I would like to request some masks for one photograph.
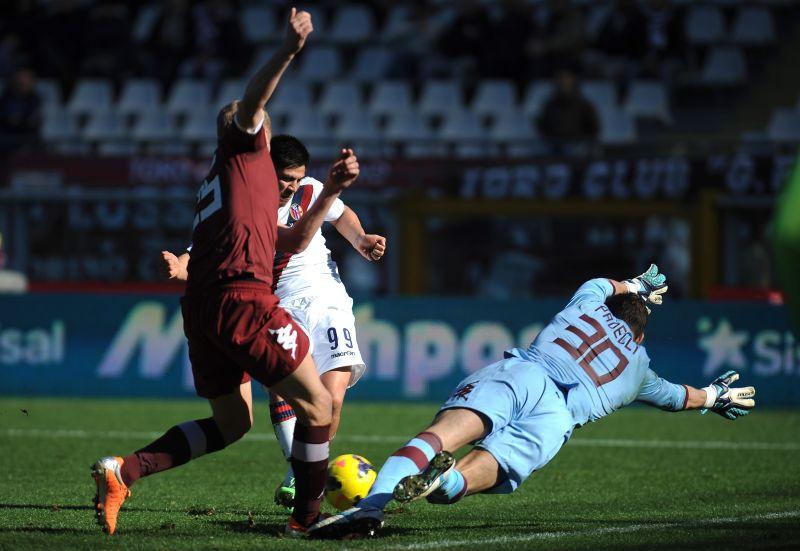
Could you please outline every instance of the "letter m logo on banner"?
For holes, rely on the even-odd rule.
[[[101,378],[120,378],[136,356],[137,351],[141,350],[139,357],[139,374],[144,379],[158,379],[164,376],[173,363],[176,356],[185,345],[181,313],[179,309],[167,323],[166,307],[159,302],[145,301],[137,304],[130,312],[106,352],[97,370],[97,376]]]

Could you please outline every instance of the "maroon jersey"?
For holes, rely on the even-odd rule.
[[[277,176],[267,147],[268,143],[266,132],[263,128],[253,135],[248,134],[234,124],[220,134],[212,166],[197,194],[196,212],[194,220],[191,255],[188,270],[187,294],[200,291],[220,282],[239,279],[257,280],[271,286],[277,231],[277,213],[279,202]]]

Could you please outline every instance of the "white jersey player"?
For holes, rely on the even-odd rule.
[[[337,432],[345,390],[356,384],[366,369],[358,347],[351,299],[342,282],[321,230],[317,230],[308,244],[293,251],[280,251],[276,253],[273,271],[273,287],[282,307],[303,326],[310,338],[312,354],[322,381],[331,394],[333,409],[331,436]],[[305,175],[310,157],[304,145],[293,136],[279,135],[271,139],[270,152],[278,177],[280,197],[278,225],[290,227],[305,214],[320,194],[324,184]],[[330,223],[369,261],[379,260],[385,252],[386,242],[385,237],[365,233],[355,212],[337,198],[324,219]],[[295,414],[290,405],[278,396],[270,395],[270,414],[276,435],[286,458],[290,459],[295,420]],[[189,253],[178,257],[166,251],[162,253],[170,279],[185,279]],[[294,475],[289,467],[284,480],[275,492],[275,502],[290,508],[294,498]]]

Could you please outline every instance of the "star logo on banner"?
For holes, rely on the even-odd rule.
[[[749,338],[748,331],[736,331],[728,320],[723,318],[712,331],[713,323],[707,318],[701,318],[698,322],[698,332],[706,334],[698,339],[698,345],[706,354],[706,359],[703,369],[704,375],[708,376],[718,373],[723,367],[727,368],[742,369],[746,368],[746,359],[742,351]]]

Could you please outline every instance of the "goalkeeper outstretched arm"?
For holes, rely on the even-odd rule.
[[[753,386],[738,388],[730,386],[739,379],[739,374],[731,370],[717,378],[708,386],[700,389],[687,385],[680,385],[672,383],[660,377],[650,369],[638,396],[637,400],[667,411],[680,411],[690,409],[702,409],[701,413],[712,411],[728,419],[733,420],[748,413],[755,405],[754,399],[755,391]]]

